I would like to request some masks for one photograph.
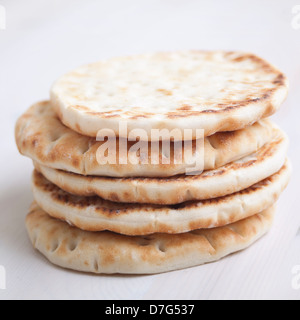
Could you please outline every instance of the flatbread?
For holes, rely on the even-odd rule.
[[[33,246],[45,256],[50,262],[61,267],[79,271],[100,274],[150,274],[161,273],[200,265],[206,263],[216,261],[232,253],[247,248],[271,229],[275,210],[273,207],[251,217],[224,227],[206,230],[199,230],[184,234],[177,235],[157,234],[146,237],[136,237],[124,236],[109,232],[90,232],[79,230],[49,216],[34,203],[26,220],[27,229]]]
[[[196,200],[202,200],[220,197],[240,191],[249,187],[265,179],[279,171],[285,162],[288,144],[288,140],[286,136],[283,132],[278,131],[278,135],[269,143],[262,147],[258,152],[217,169],[206,171],[202,174],[197,176],[188,176],[184,175],[168,178],[122,178],[124,179],[92,176],[87,177],[85,176],[49,168],[35,163],[35,168],[45,176],[50,181],[64,190],[70,193],[81,196],[92,196],[97,195],[106,200],[128,203],[145,203],[152,204],[171,205]]]
[[[36,171],[33,173],[32,186],[34,197],[39,206],[51,216],[65,221],[81,229],[89,231],[102,231],[107,230],[126,235],[143,235],[157,233],[182,233],[201,228],[211,228],[226,225],[245,218],[262,211],[274,204],[289,182],[290,174],[290,165],[287,161],[282,170],[270,177],[247,189],[225,197],[195,202],[190,202],[172,206],[147,205],[118,203],[106,201],[98,197],[81,197],[72,195],[64,191],[53,184]]]
[[[48,101],[38,103],[33,106],[21,116],[16,125],[16,143],[21,153],[42,165],[51,168],[84,175],[90,175],[114,177],[168,177],[186,173],[189,168],[193,167],[199,155],[196,151],[196,144],[194,140],[191,152],[191,158],[183,159],[182,164],[175,164],[180,160],[174,150],[174,146],[171,147],[170,164],[162,164],[163,151],[160,147],[158,157],[160,161],[160,165],[150,164],[146,165],[140,160],[138,164],[131,164],[131,156],[129,152],[125,154],[128,164],[124,165],[119,164],[113,165],[100,165],[97,159],[97,151],[102,144],[94,139],[76,133],[62,124],[53,111]],[[257,123],[243,130],[216,134],[204,140],[204,170],[214,169],[253,153],[272,140],[278,133],[276,126],[269,121],[265,120]],[[117,150],[119,150],[119,142],[117,142]],[[128,143],[128,150],[132,145]],[[144,158],[141,153],[140,159]],[[119,159],[119,152],[116,157]]]
[[[161,53],[115,58],[81,67],[61,77],[53,86],[51,92],[51,103],[62,121],[65,125],[82,134],[96,137],[99,130],[104,128],[113,130],[116,135],[124,136],[119,130],[119,121],[126,121],[128,128],[127,134],[133,129],[144,129],[150,139],[152,129],[180,129],[183,134],[184,129],[204,129],[206,137],[221,131],[232,131],[241,129],[275,113],[287,96],[288,84],[286,77],[274,67],[262,59],[250,53],[214,51],[187,51],[185,52]]]

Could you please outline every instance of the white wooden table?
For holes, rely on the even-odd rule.
[[[6,268],[6,290],[0,290],[0,299],[153,299],[226,299],[269,298],[300,299],[300,292],[295,286],[297,282],[292,273],[293,266],[300,265],[300,146],[300,30],[296,30],[300,17],[292,23],[292,9],[300,0],[265,0],[246,2],[238,0],[217,1],[181,0],[104,0],[100,1],[84,0],[45,1],[33,0],[0,0],[7,13],[6,30],[0,31],[0,84],[1,132],[0,232],[0,264]],[[24,219],[32,199],[30,188],[31,162],[19,155],[15,146],[13,133],[15,120],[31,103],[48,98],[49,87],[58,76],[79,65],[112,56],[152,51],[190,49],[235,49],[254,52],[266,58],[286,72],[291,82],[290,96],[280,111],[274,118],[288,133],[291,139],[290,156],[294,166],[293,178],[288,189],[281,198],[276,223],[271,233],[248,250],[229,257],[219,262],[187,270],[154,276],[91,276],[63,270],[51,265],[40,255],[33,250],[26,235]]]

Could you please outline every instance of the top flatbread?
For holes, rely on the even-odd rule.
[[[164,165],[161,161],[164,155],[162,148],[160,146],[158,157],[160,161],[160,165],[150,164],[131,164],[130,157],[131,157],[130,148],[133,143],[128,143],[128,151],[126,155],[129,165],[111,164],[102,165],[98,163],[96,155],[98,148],[104,143],[97,141],[93,138],[81,135],[63,125],[50,106],[48,101],[35,104],[20,117],[16,125],[16,142],[20,152],[42,165],[50,168],[62,170],[83,175],[89,175],[115,177],[168,177],[186,173],[190,166],[194,167],[194,163],[199,156],[196,150],[196,143],[193,142],[190,159],[184,156],[182,164],[176,163],[179,154],[174,153],[173,143],[169,154],[170,164]],[[278,133],[278,129],[269,120],[264,120],[242,130],[230,132],[218,133],[204,139],[204,170],[215,169],[256,152],[266,144],[273,140]],[[119,141],[117,141],[117,152],[118,150]],[[143,158],[142,152],[139,159]],[[149,156],[151,161],[151,152]]]
[[[216,132],[237,130],[249,125],[276,112],[286,97],[288,89],[287,79],[282,73],[261,58],[249,53],[215,51],[217,52],[191,51],[183,52],[150,54],[119,58],[115,58],[81,67],[61,77],[53,86],[51,92],[51,101],[53,106],[63,123],[77,132],[94,137],[101,128],[112,129],[119,136],[119,123],[123,120],[127,122],[129,132],[134,129],[144,129],[150,138],[152,129],[181,129],[205,129],[205,136],[210,136]]]

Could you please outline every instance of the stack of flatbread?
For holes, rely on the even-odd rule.
[[[287,157],[288,140],[284,132],[267,118],[277,111],[287,96],[288,84],[286,77],[274,67],[255,55],[236,52],[190,52],[162,53],[110,59],[79,68],[61,77],[51,88],[51,100],[34,104],[18,121],[16,127],[16,142],[21,153],[31,158],[35,168],[32,178],[32,187],[35,200],[27,217],[26,224],[32,244],[53,263],[62,267],[86,272],[101,273],[152,274],[190,267],[214,261],[251,245],[271,228],[276,202],[288,183],[291,170]],[[202,165],[195,170],[191,170],[196,162]]]

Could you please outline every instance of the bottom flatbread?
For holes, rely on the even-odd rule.
[[[27,229],[33,246],[54,264],[64,268],[85,272],[100,274],[154,274],[172,271],[196,266],[218,260],[232,253],[245,249],[268,232],[271,227],[275,211],[273,207],[253,216],[226,226],[212,229],[202,229],[183,234],[174,235],[166,234],[154,234],[150,236],[126,236],[108,232],[96,232],[82,231],[63,222],[50,217],[34,203],[26,220]]]

